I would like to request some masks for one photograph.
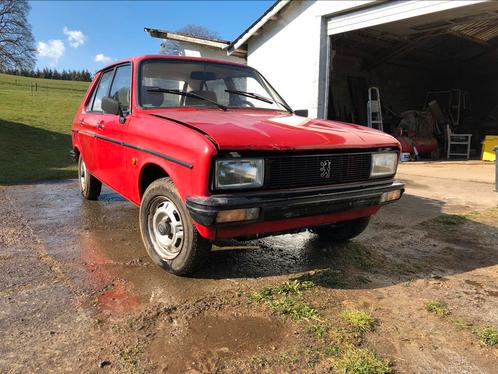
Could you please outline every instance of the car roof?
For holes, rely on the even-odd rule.
[[[218,59],[207,58],[201,57],[181,56],[175,55],[151,54],[144,55],[139,55],[121,59],[114,61],[111,63],[98,70],[97,73],[104,70],[108,69],[113,66],[128,62],[138,63],[143,60],[152,59],[160,59],[169,60],[173,59],[177,60],[196,61],[201,61],[217,63],[247,67],[247,65],[240,63]]]

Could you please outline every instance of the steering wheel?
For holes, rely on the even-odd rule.
[[[253,108],[254,106],[254,104],[247,100],[240,100],[238,101],[239,105],[247,107],[249,107]]]

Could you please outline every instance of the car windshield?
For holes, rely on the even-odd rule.
[[[144,108],[166,108],[189,107],[218,108],[226,110],[228,108],[249,108],[291,111],[286,103],[258,72],[251,68],[242,66],[212,62],[177,59],[153,59],[145,61],[141,64],[140,81],[140,105]]]

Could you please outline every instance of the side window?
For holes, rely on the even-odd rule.
[[[121,66],[116,69],[116,73],[113,81],[110,93],[110,97],[119,102],[124,113],[130,110],[130,96],[131,74],[131,65],[124,65],[126,66]]]
[[[108,92],[111,82],[114,70],[104,72],[100,80],[99,85],[95,92],[92,106],[91,111],[97,112],[101,112],[102,110],[101,106],[102,98],[106,96]]]

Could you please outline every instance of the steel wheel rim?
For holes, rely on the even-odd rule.
[[[150,205],[148,216],[148,232],[153,246],[157,254],[164,260],[171,260],[177,257],[180,253],[183,246],[184,238],[184,230],[182,218],[176,205],[169,199],[163,196],[155,198]]]
[[[86,166],[83,160],[81,160],[80,167],[80,175],[79,177],[80,181],[81,189],[83,192],[86,188],[86,177],[87,171]]]

